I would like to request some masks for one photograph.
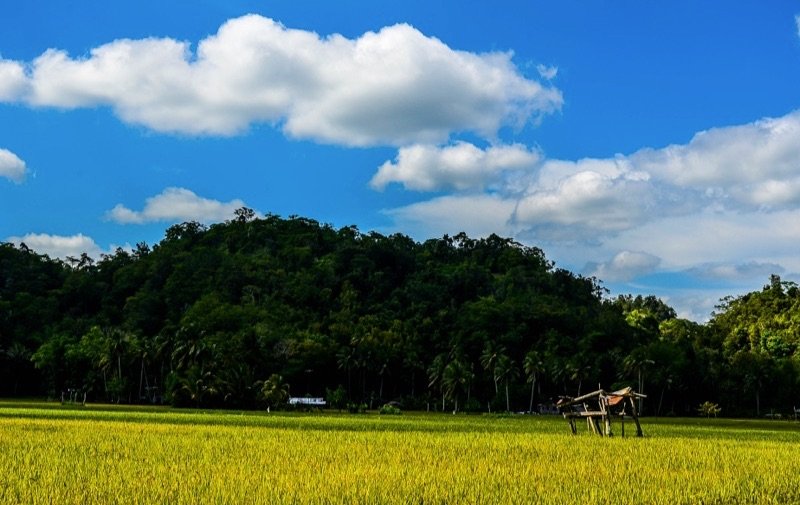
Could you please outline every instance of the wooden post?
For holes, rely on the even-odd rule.
[[[628,400],[630,400],[630,404],[632,409],[632,413],[631,415],[633,419],[636,426],[636,436],[641,438],[643,434],[638,418],[638,413],[635,404],[634,398],[632,397]]]
[[[601,420],[600,416],[591,416],[593,428],[594,433],[602,437],[603,435],[603,431],[600,424]]]
[[[602,414],[602,419],[604,426],[604,436],[613,436],[610,415],[610,408],[608,402],[608,398],[605,396],[601,396],[599,403]]]

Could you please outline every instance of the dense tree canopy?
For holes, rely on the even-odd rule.
[[[336,229],[305,218],[256,217],[250,209],[240,209],[231,221],[206,227],[192,221],[167,228],[163,241],[151,247],[140,243],[130,252],[121,249],[95,262],[86,255],[61,261],[39,255],[22,245],[0,244],[0,395],[48,395],[54,398],[76,390],[99,402],[168,402],[176,405],[242,408],[274,406],[287,396],[330,396],[340,407],[344,400],[374,406],[396,399],[408,407],[448,410],[524,410],[593,388],[632,385],[648,394],[643,408],[649,414],[691,414],[705,400],[720,402],[726,414],[757,414],[790,406],[798,398],[800,299],[798,287],[775,278],[760,292],[725,300],[707,326],[676,318],[674,310],[653,296],[607,298],[598,281],[554,267],[541,250],[493,235],[476,241],[463,234],[417,243],[403,235],[364,234],[354,227]]]

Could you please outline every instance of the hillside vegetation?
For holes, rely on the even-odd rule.
[[[120,249],[96,262],[85,255],[63,261],[42,256],[22,245],[0,244],[0,396],[86,396],[91,401],[131,403],[167,402],[174,405],[240,408],[276,406],[289,396],[326,396],[337,408],[353,402],[375,408],[394,399],[408,408],[447,410],[529,410],[560,395],[630,385],[647,393],[645,414],[692,414],[703,401],[719,402],[723,415],[749,415],[788,410],[800,397],[800,290],[774,276],[762,291],[723,300],[717,314],[705,325],[676,318],[675,311],[653,296],[607,298],[599,281],[556,268],[539,249],[493,235],[476,241],[463,234],[418,243],[405,236],[361,232],[353,226],[339,229],[300,217],[256,216],[248,209],[240,209],[233,220],[208,227],[192,222],[171,226],[157,245],[139,244],[131,253]]]

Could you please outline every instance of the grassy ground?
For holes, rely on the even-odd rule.
[[[400,416],[221,412],[104,406],[69,406],[32,402],[0,402],[0,503],[486,503],[800,503],[800,422],[711,419],[643,419],[645,438],[600,438],[583,431],[573,437],[562,418],[539,416],[461,416],[406,413]]]

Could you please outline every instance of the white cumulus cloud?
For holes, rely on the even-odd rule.
[[[727,205],[780,207],[788,203],[798,203],[797,197],[788,198],[786,191],[780,188],[785,184],[795,185],[800,177],[800,110],[778,118],[765,118],[745,125],[716,128],[697,133],[688,144],[670,146],[660,149],[644,149],[630,156],[630,161],[640,170],[647,172],[656,178],[679,188],[691,189],[713,195],[731,198]]]
[[[6,149],[0,148],[0,177],[4,177],[16,182],[21,182],[24,178],[27,170],[25,162],[12,152]]]
[[[465,141],[442,147],[423,145],[415,145],[401,148],[395,162],[386,161],[379,169],[370,182],[373,188],[382,189],[388,184],[393,182],[402,183],[406,189],[429,191],[447,188],[459,190],[472,189],[482,189],[498,180],[503,173],[508,171],[530,169],[534,167],[540,158],[539,152],[518,144],[495,146],[482,149]]]
[[[515,224],[524,229],[536,230],[537,235],[544,238],[559,240],[576,240],[593,239],[593,235],[617,232],[631,227],[645,219],[649,207],[654,204],[652,197],[653,190],[647,173],[635,170],[627,160],[621,158],[604,160],[588,159],[571,162],[554,160],[545,162],[538,172],[537,177],[525,190],[525,194],[519,199],[514,216]]]
[[[761,119],[745,125],[720,127],[697,133],[688,143],[660,148],[645,148],[631,154],[602,159],[543,160],[513,172],[513,176],[491,179],[494,184],[481,191],[444,196],[387,211],[399,227],[419,236],[467,231],[483,236],[493,232],[545,247],[559,261],[577,269],[587,264],[587,258],[612,258],[586,267],[601,279],[627,283],[649,272],[683,272],[700,285],[705,278],[723,282],[757,282],[769,272],[800,272],[797,245],[800,241],[800,117],[800,110],[781,117]],[[393,171],[393,180],[436,181],[443,188],[439,164],[426,168],[427,173],[400,172],[401,162],[388,165]]]
[[[222,202],[201,197],[188,189],[172,187],[155,196],[146,199],[144,207],[141,211],[135,211],[119,204],[106,213],[106,217],[110,220],[123,224],[138,224],[160,221],[164,222],[195,221],[206,223],[221,221],[233,218],[235,210],[246,206],[244,202],[238,199],[227,202]]]
[[[621,251],[613,257],[610,261],[598,264],[594,263],[587,265],[588,274],[607,281],[628,281],[636,277],[653,272],[659,265],[661,261],[658,257],[648,253],[639,251]]]
[[[613,236],[668,217],[698,216],[708,211],[723,211],[731,215],[758,215],[800,208],[800,110],[778,118],[765,118],[746,125],[717,128],[696,134],[689,143],[656,149],[646,148],[632,154],[603,159],[559,160],[534,161],[530,150],[530,164],[519,166],[514,177],[494,179],[497,183],[490,188],[493,198],[514,202],[512,213],[505,220],[532,237],[557,241],[572,241],[592,238],[606,240]],[[447,149],[409,150],[402,151],[396,162],[384,164],[373,179],[373,185],[380,187],[390,181],[401,181],[411,189],[438,189],[444,187],[460,187],[452,180],[454,170],[443,170],[447,165],[432,155],[446,153]],[[473,167],[482,167],[459,182],[465,187],[471,181],[491,180],[492,170],[477,162]],[[429,155],[412,158],[408,155],[418,152]],[[452,218],[457,221],[461,216],[455,213]],[[525,152],[524,148],[518,147],[516,152]]]
[[[166,38],[120,39],[92,49],[88,56],[74,58],[61,50],[49,49],[31,63],[29,75],[20,81],[21,63],[3,61],[0,72],[12,75],[6,88],[0,88],[0,101],[21,100],[33,105],[66,108],[109,106],[126,122],[144,125],[157,131],[204,135],[233,135],[258,122],[278,125],[291,137],[355,146],[445,142],[453,132],[470,131],[489,139],[504,125],[519,125],[562,107],[561,91],[522,76],[508,51],[480,54],[456,50],[406,24],[395,25],[351,39],[338,35],[323,37],[309,31],[290,29],[270,19],[254,14],[226,21],[215,34],[199,42],[194,53],[189,43]]]
[[[93,258],[99,257],[102,252],[100,248],[91,237],[81,234],[69,236],[30,233],[23,236],[13,236],[8,238],[7,241],[18,246],[24,243],[26,246],[40,254],[45,254],[53,258],[58,258],[65,259],[68,257],[80,257],[84,252]]]
[[[21,98],[28,84],[23,67],[20,63],[8,60],[0,59],[0,101],[15,101]]]

